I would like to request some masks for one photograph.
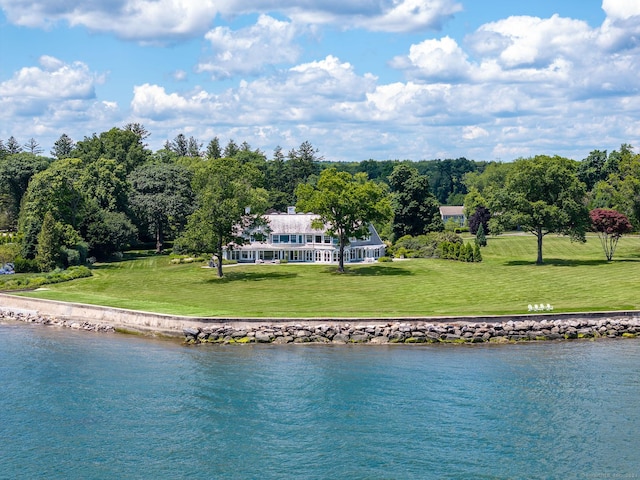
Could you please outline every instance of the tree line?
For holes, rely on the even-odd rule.
[[[231,138],[223,147],[217,136],[206,144],[181,133],[155,152],[145,143],[150,134],[141,124],[130,124],[75,141],[63,133],[46,157],[35,138],[22,145],[13,137],[0,142],[0,229],[17,233],[12,244],[14,260],[19,268],[47,270],[86,262],[87,258],[105,259],[134,245],[151,242],[160,253],[168,240],[174,241],[174,248],[221,254],[222,248],[242,241],[238,226],[248,227],[260,221],[262,212],[283,211],[292,204],[320,214],[327,197],[348,204],[355,219],[349,226],[340,219],[322,216],[345,242],[354,234],[362,234],[362,221],[374,221],[382,235],[391,242],[408,236],[415,237],[444,230],[438,207],[444,204],[464,204],[472,232],[481,229],[483,235],[513,228],[527,229],[539,237],[539,261],[543,236],[551,232],[568,234],[579,241],[593,224],[588,211],[595,209],[616,209],[637,229],[640,221],[640,158],[628,144],[611,153],[595,150],[583,161],[541,156],[507,163],[473,161],[465,158],[438,160],[367,160],[359,162],[327,162],[309,141],[285,152],[278,146],[270,158],[245,142],[238,144]],[[348,198],[363,194],[359,206]]]

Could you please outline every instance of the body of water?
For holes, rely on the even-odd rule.
[[[117,335],[95,334],[30,325],[0,323],[0,478],[93,479],[227,478],[238,479],[501,479],[640,478],[640,341],[634,339],[467,346],[378,346],[260,345],[186,347],[172,342]]]

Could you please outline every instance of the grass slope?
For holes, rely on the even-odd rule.
[[[489,238],[489,244],[483,251],[483,263],[463,263],[445,260],[419,259],[382,264],[348,265],[348,274],[335,274],[335,266],[295,264],[269,265],[239,265],[226,268],[224,279],[216,279],[214,270],[201,268],[200,264],[171,265],[167,256],[150,256],[96,266],[93,277],[51,286],[49,290],[25,293],[29,296],[166,313],[199,316],[308,317],[324,316],[343,317],[369,316],[374,317],[505,314],[526,312],[528,303],[551,303],[556,311],[585,311],[639,309],[640,237],[626,237],[621,240],[613,262],[606,263],[598,238],[591,236],[586,244],[573,243],[562,237],[545,237],[544,244],[545,265],[535,266],[536,238],[526,235],[505,235]]]

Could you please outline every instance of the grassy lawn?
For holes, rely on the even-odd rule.
[[[526,235],[489,236],[489,245],[482,250],[484,262],[470,264],[444,260],[419,259],[380,264],[349,265],[347,274],[335,274],[336,266],[293,264],[269,265],[242,265],[226,267],[224,279],[217,279],[214,270],[201,268],[201,264],[171,265],[167,256],[147,256],[96,266],[93,277],[49,286],[47,290],[24,293],[29,296],[165,313],[200,316],[301,317],[331,316],[336,317],[374,316],[379,317],[526,313],[528,304],[551,303],[557,312],[640,309],[640,237],[623,237],[611,264],[606,262],[597,237],[589,237],[587,244],[571,243],[567,238],[551,236],[545,237],[543,250],[545,265],[535,266],[536,238]]]

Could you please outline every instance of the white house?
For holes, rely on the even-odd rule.
[[[466,217],[464,213],[464,206],[440,206],[439,208],[442,221],[446,224],[448,220],[452,219],[462,227],[466,221]]]
[[[314,214],[303,214],[295,213],[295,208],[290,207],[287,213],[277,213],[264,215],[267,225],[256,228],[245,236],[247,243],[227,248],[224,252],[224,258],[241,262],[252,262],[284,260],[291,262],[338,263],[339,245],[338,239],[327,234],[326,230],[316,230],[311,227],[311,223],[318,216]],[[385,246],[373,225],[369,225],[369,235],[362,240],[351,239],[350,244],[345,247],[345,262],[374,261],[385,254]]]

